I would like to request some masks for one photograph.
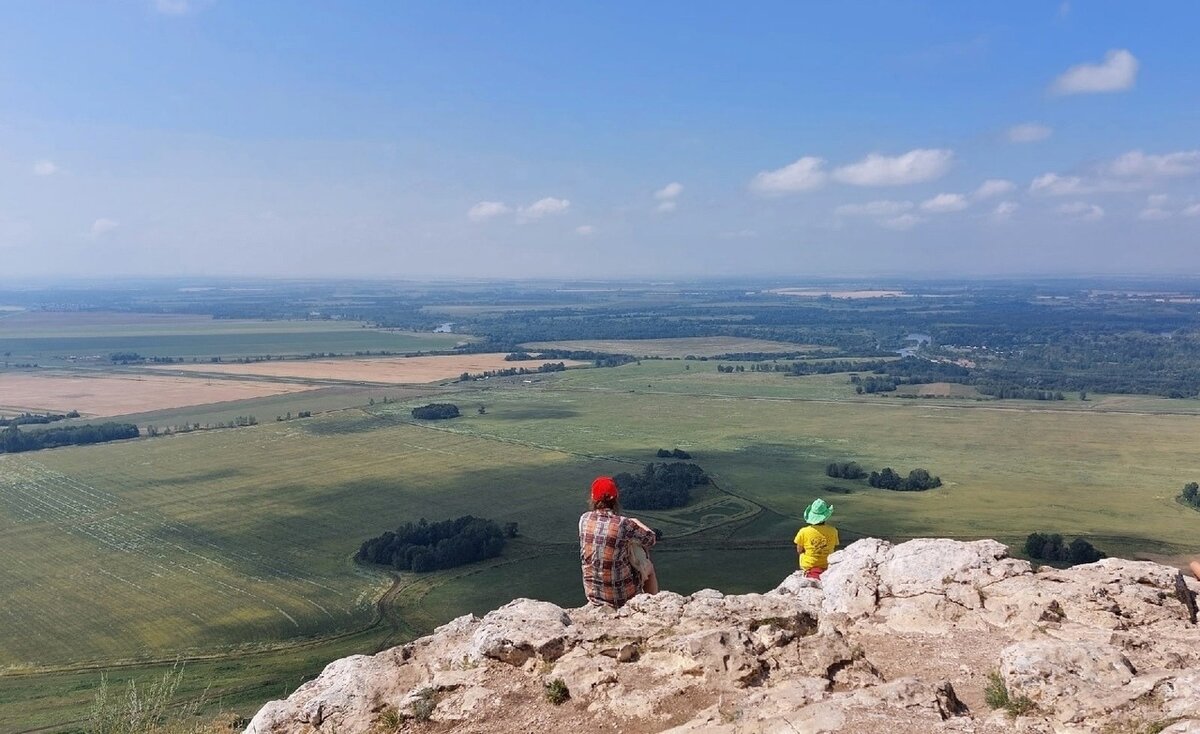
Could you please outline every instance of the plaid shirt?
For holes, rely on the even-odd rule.
[[[620,608],[639,591],[639,584],[625,548],[629,542],[639,543],[648,549],[654,545],[656,538],[653,532],[642,529],[630,519],[604,510],[584,513],[579,520],[580,556],[585,594],[589,602]]]

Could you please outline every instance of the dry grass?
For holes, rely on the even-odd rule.
[[[262,397],[307,390],[310,386],[294,384],[151,375],[117,374],[94,376],[77,373],[61,372],[52,374],[0,373],[0,409],[7,413],[34,412],[63,412],[75,410],[86,416],[105,417],[172,408]]]
[[[271,361],[244,364],[232,363],[173,365],[163,369],[210,373],[254,376],[401,384],[420,384],[457,377],[464,372],[476,374],[488,371],[519,367],[535,369],[544,362],[540,360],[515,362],[504,360],[505,353],[488,353],[484,354],[352,359]],[[589,363],[570,360],[561,360],[568,366],[577,366]]]

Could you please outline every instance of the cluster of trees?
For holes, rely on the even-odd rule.
[[[931,475],[928,471],[922,468],[913,469],[906,477],[888,467],[878,471],[872,471],[868,477],[868,484],[872,487],[896,491],[922,491],[942,486],[940,477]]]
[[[699,466],[693,463],[676,462],[668,463],[648,463],[639,474],[621,473],[613,477],[620,490],[621,504],[628,509],[641,510],[667,509],[686,505],[690,501],[692,489],[696,486],[709,484],[709,478]]]
[[[292,412],[287,412],[286,415],[277,415],[275,421],[280,422],[294,419],[292,418],[308,418],[312,416],[312,410],[298,411],[294,416]]]
[[[668,450],[664,448],[660,448],[656,453],[657,458],[673,458],[681,460],[686,460],[691,459],[691,454],[678,448],[672,450]]]
[[[1062,535],[1036,532],[1028,536],[1024,548],[1026,555],[1032,559],[1074,565],[1094,562],[1106,557],[1104,553],[1098,550],[1088,541],[1082,537],[1077,537],[1067,545]]]
[[[36,431],[23,431],[16,425],[10,425],[0,432],[0,453],[15,453],[64,446],[93,444],[138,437],[139,429],[135,424],[111,422],[93,425],[55,427]]]
[[[562,362],[555,363],[545,363],[534,369],[522,367],[518,368],[514,367],[497,370],[490,370],[474,375],[468,372],[462,372],[457,381],[461,382],[494,377],[506,377],[533,374],[540,374],[565,371],[567,366]]]
[[[858,394],[866,393],[871,394],[896,391],[897,384],[891,377],[881,377],[869,376],[864,379],[856,375],[851,375],[850,382],[856,385],[854,391]]]
[[[429,420],[435,420],[456,418],[460,416],[460,412],[457,405],[448,403],[432,403],[412,409],[411,414],[414,419]]]
[[[866,472],[857,462],[852,461],[848,462],[830,462],[826,468],[826,475],[832,478],[840,478],[852,480],[856,480],[861,479],[867,476]]]
[[[746,370],[745,366],[741,365],[733,366],[735,365],[729,365],[729,366],[718,364],[716,369],[720,373],[724,373],[745,372]]]
[[[1188,482],[1183,488],[1178,498],[1185,504],[1200,510],[1200,485],[1196,482]]]
[[[76,418],[80,417],[80,413],[76,409],[64,414],[56,414],[48,413],[44,414],[24,413],[18,416],[11,418],[0,418],[0,427],[27,425],[43,425],[52,423],[71,418]]]
[[[503,529],[495,521],[466,515],[456,519],[430,523],[424,517],[416,523],[408,522],[398,528],[363,542],[355,556],[356,561],[390,566],[398,570],[424,572],[450,568],[498,556],[502,552],[507,538],[516,537],[518,533],[518,523],[507,523]]]

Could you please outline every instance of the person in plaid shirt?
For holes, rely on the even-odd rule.
[[[645,552],[656,543],[655,532],[636,519],[622,516],[620,512],[618,487],[611,477],[598,477],[591,485],[591,511],[584,513],[579,520],[580,556],[585,595],[590,603],[619,608],[646,586],[650,593],[657,592],[657,580]],[[635,563],[642,567],[642,574],[637,573]]]

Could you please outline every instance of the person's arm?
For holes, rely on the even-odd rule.
[[[626,531],[630,540],[638,543],[648,550],[655,545],[657,538],[653,530],[640,521],[634,518],[628,517],[624,518],[627,523]]]
[[[1189,565],[1191,571],[1196,578],[1200,581],[1200,561],[1192,561]]]

